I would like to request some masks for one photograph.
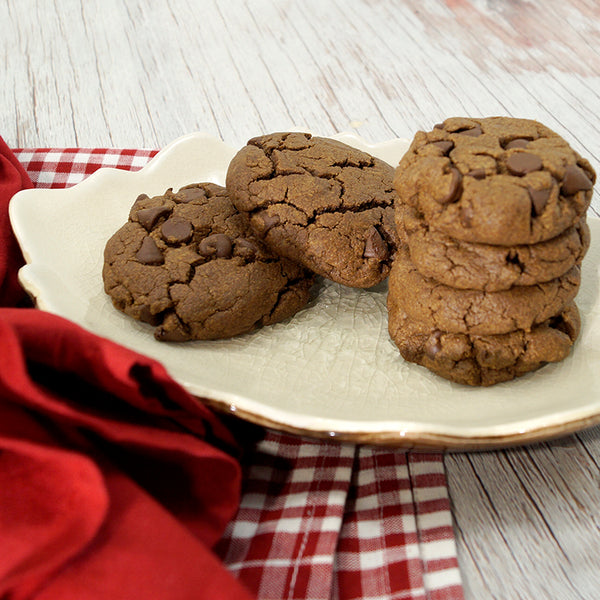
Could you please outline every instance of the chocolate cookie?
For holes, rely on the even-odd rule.
[[[227,173],[226,184],[233,202],[239,210],[249,214],[252,227],[273,251],[300,263],[316,273],[339,283],[354,287],[370,287],[387,278],[396,245],[393,204],[396,195],[392,183],[394,169],[388,164],[361,151],[334,140],[312,136],[305,133],[275,133],[251,139],[232,160]]]
[[[246,217],[236,210],[224,188],[211,183],[201,183],[184,187],[175,194],[171,189],[161,196],[140,195],[131,209],[128,222],[111,237],[105,248],[103,274],[105,291],[110,295],[115,307],[132,317],[154,325],[156,339],[166,341],[226,338],[286,319],[303,307],[309,298],[312,275],[292,261],[274,256],[251,231]]]
[[[411,261],[405,248],[401,248],[397,253],[390,275],[388,297],[393,306],[405,313],[412,319],[429,327],[447,332],[474,335],[495,335],[517,330],[526,331],[560,313],[576,296],[580,281],[580,267],[573,267],[564,275],[548,282],[535,285],[514,287],[509,290],[493,292],[456,289],[423,276]]]
[[[399,237],[408,245],[411,259],[421,274],[455,288],[494,291],[506,290],[514,286],[528,286],[546,282],[563,275],[574,266],[580,264],[590,244],[590,233],[585,218],[556,237],[536,244],[511,246],[502,246],[459,241],[442,232],[431,229],[414,208],[399,202],[396,206],[396,219]]]
[[[577,154],[563,138],[536,121],[503,117],[476,119],[450,118],[430,131],[416,134],[408,151],[400,162],[394,179],[400,200],[418,210],[430,227],[459,240],[507,246],[530,244],[552,239],[581,220],[589,205],[596,176],[589,162]]]
[[[539,368],[548,363],[562,361],[569,353],[580,331],[580,319],[576,305],[572,302],[562,312],[527,331],[519,330],[499,335],[482,336],[462,333],[448,333],[413,319],[395,305],[392,298],[390,309],[389,332],[404,359],[418,364],[451,381],[474,386],[487,386],[512,379]]]

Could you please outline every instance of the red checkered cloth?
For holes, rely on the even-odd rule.
[[[464,600],[457,558],[442,454],[395,451],[383,448],[313,440],[270,431],[244,458],[244,483],[240,509],[215,549],[231,571],[261,600],[418,600]],[[135,171],[144,166],[158,151],[67,148],[16,149],[15,152],[36,187],[64,188],[78,183],[99,168],[108,166]]]
[[[78,183],[100,168],[107,167],[133,171],[141,169],[158,151],[154,150],[79,148],[37,148],[35,149],[18,149],[13,151],[28,173],[35,187],[40,188],[65,188]]]

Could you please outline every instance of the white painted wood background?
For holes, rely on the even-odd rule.
[[[371,141],[408,136],[449,116],[508,115],[538,119],[566,137],[600,171],[600,3],[596,0],[184,0],[0,0],[0,133],[11,147],[66,146],[161,147],[183,134],[204,130],[238,146],[254,135],[303,126],[324,135],[351,130]],[[600,599],[600,429],[595,428],[555,442],[504,451],[447,455],[446,462],[461,566],[467,599]],[[598,193],[592,209],[600,214]]]

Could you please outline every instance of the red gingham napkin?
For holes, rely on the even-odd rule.
[[[153,150],[79,148],[55,149],[51,148],[40,148],[36,149],[18,149],[12,151],[25,168],[36,188],[65,188],[78,183],[100,168],[107,167],[133,171],[141,169],[159,151]]]
[[[217,546],[217,552],[228,567],[256,597],[262,600],[304,599],[317,600],[464,600],[458,565],[442,454],[405,452],[373,447],[314,440],[268,431],[264,438],[246,452],[243,491],[240,509]],[[66,148],[39,148],[14,150],[36,187],[63,188],[76,184],[102,166],[130,170],[140,169],[158,152],[154,150]]]

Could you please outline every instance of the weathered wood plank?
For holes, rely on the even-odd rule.
[[[484,597],[494,591],[494,597],[509,598],[530,597],[567,598],[595,598],[600,584],[600,557],[589,549],[598,545],[600,525],[597,509],[600,503],[599,475],[595,457],[577,435],[560,440],[526,448],[487,453],[449,456],[446,461],[458,536],[466,541],[460,544],[462,570],[478,574],[469,578],[469,588],[473,598]],[[600,434],[596,428],[586,434],[595,440]]]

